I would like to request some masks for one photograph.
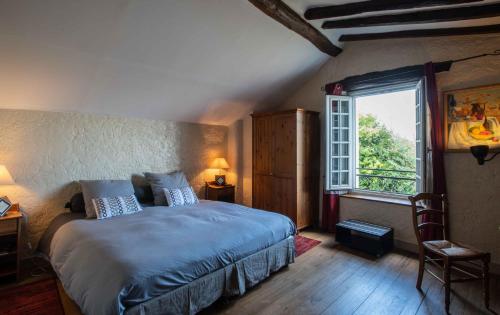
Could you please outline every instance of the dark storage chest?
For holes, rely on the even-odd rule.
[[[378,257],[392,250],[393,246],[393,229],[391,228],[356,220],[346,220],[336,224],[336,241],[343,245],[359,250]]]

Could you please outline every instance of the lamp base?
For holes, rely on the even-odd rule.
[[[224,186],[226,183],[226,179],[225,175],[215,175],[215,184],[220,186]]]

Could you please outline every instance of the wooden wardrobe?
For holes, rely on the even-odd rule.
[[[252,114],[253,124],[253,207],[276,212],[286,215],[292,219],[299,229],[312,225],[317,225],[319,206],[319,175],[320,151],[319,147],[320,133],[319,113],[300,109],[284,111]]]

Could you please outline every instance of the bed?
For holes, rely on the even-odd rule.
[[[243,295],[246,289],[255,285],[276,271],[294,261],[295,250],[294,243],[295,226],[290,219],[279,214],[228,203],[204,200],[197,204],[172,208],[158,206],[145,208],[142,212],[105,220],[85,219],[82,214],[66,213],[56,217],[41,240],[39,248],[49,259],[67,294],[77,303],[84,314],[193,314],[206,307],[222,296]]]

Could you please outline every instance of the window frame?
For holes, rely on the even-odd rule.
[[[418,182],[418,172],[416,173],[417,183],[416,181],[417,186],[416,187],[417,193],[426,191],[427,179],[427,118],[428,120],[427,111],[427,106],[425,84],[425,78],[423,78],[417,82],[416,90],[417,94],[420,93],[419,95],[415,95],[419,98],[420,106],[420,130],[417,129],[417,133],[416,134],[420,133],[420,160],[421,164],[420,177],[420,185]],[[415,126],[418,127],[417,121]],[[418,157],[415,158],[418,159]]]
[[[340,190],[350,190],[353,186],[352,175],[355,164],[354,160],[351,158],[355,155],[354,147],[352,140],[354,137],[355,128],[352,127],[355,122],[355,112],[353,104],[353,98],[350,96],[327,95],[325,105],[325,109],[326,145],[325,149],[326,155],[325,180],[325,188],[327,191]],[[332,148],[331,133],[332,129],[331,124],[332,118],[331,103],[335,100],[340,102],[344,101],[348,101],[349,127],[349,157],[350,161],[348,163],[349,166],[348,185],[331,185],[331,172],[330,166],[332,157],[331,148]],[[339,123],[340,125],[340,118]]]
[[[391,85],[375,88],[365,89],[351,92],[347,95],[338,96],[334,95],[327,95],[326,100],[325,121],[326,129],[326,150],[325,189],[330,191],[339,190],[349,190],[353,193],[359,195],[367,195],[384,197],[402,199],[406,199],[408,195],[400,193],[379,191],[373,191],[356,188],[358,179],[357,176],[357,170],[359,166],[359,141],[357,141],[358,123],[356,116],[356,97],[384,94],[408,90],[416,90],[415,97],[420,97],[420,101],[416,100],[416,108],[419,101],[421,123],[420,130],[418,130],[417,117],[416,115],[415,127],[420,137],[420,159],[421,167],[420,174],[416,173],[416,193],[425,191],[426,177],[426,113],[426,108],[424,82],[423,78],[420,80],[402,84]],[[331,127],[331,100],[335,99],[342,100],[349,100],[351,116],[350,123],[351,132],[350,157],[350,168],[349,185],[339,185],[337,186],[331,185],[330,171],[330,162],[332,157],[330,152],[332,143],[330,139]],[[417,138],[415,140],[416,146],[418,145]],[[416,162],[419,157],[415,155]],[[416,153],[418,152],[418,148],[416,148]],[[420,177],[420,182],[417,178]]]

